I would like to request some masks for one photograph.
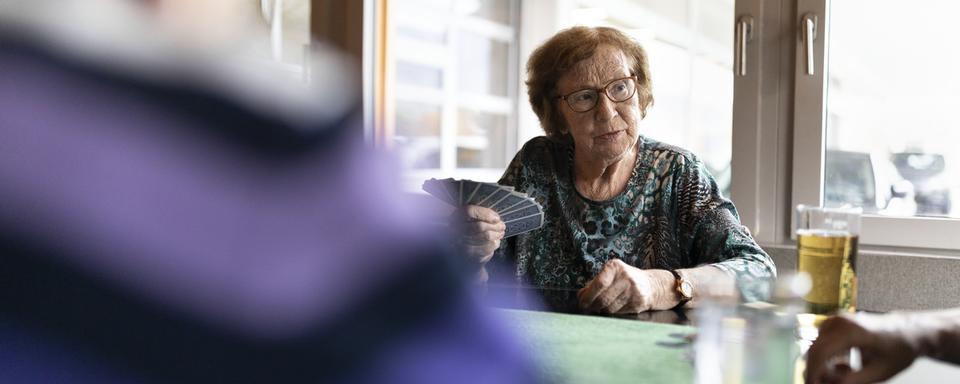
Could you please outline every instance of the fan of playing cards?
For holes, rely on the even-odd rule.
[[[535,200],[524,193],[515,191],[513,187],[490,183],[479,182],[468,180],[457,180],[449,178],[440,180],[432,179],[425,181],[423,185],[423,190],[445,202],[457,207],[462,207],[468,205],[475,205],[489,208],[497,212],[506,226],[504,238],[513,236],[540,228],[544,222],[543,208]]]

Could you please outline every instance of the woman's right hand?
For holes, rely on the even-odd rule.
[[[505,226],[496,212],[488,208],[474,205],[468,205],[464,207],[464,214],[466,221],[463,225],[463,236],[461,240],[464,249],[470,260],[483,264],[490,260],[496,250],[500,246],[500,242],[504,236]]]

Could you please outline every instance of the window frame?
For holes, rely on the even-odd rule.
[[[792,45],[783,43],[781,36],[789,36],[793,28],[788,20],[792,20],[793,10],[790,0],[771,1],[757,0],[736,0],[734,9],[734,24],[744,18],[752,18],[752,25],[749,29],[748,40],[744,50],[746,71],[742,76],[734,75],[732,129],[731,184],[731,198],[737,207],[742,224],[748,227],[757,242],[764,246],[790,243],[791,201],[788,192],[791,186],[792,113],[793,67],[794,54]]]
[[[821,205],[824,200],[823,184],[827,121],[826,101],[828,76],[824,76],[829,60],[829,50],[830,0],[797,0],[797,11],[793,20],[794,26],[796,56],[794,73],[795,89],[794,98],[793,167],[791,196],[792,206],[799,204]],[[873,215],[863,215],[862,222],[860,244],[876,246],[945,249],[955,250],[960,249],[960,236],[943,236],[950,233],[960,233],[960,219],[927,217],[900,217]],[[800,34],[800,27],[803,17],[808,14],[815,16],[817,20],[813,47],[814,61],[814,75],[806,75],[805,53]]]

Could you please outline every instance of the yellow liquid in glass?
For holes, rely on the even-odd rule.
[[[809,230],[799,230],[798,235],[798,271],[805,272],[812,278],[812,288],[804,298],[808,311],[816,316],[816,326],[828,316],[839,311],[852,312],[856,311],[857,293],[856,261],[858,237],[844,232]]]

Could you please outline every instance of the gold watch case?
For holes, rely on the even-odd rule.
[[[693,284],[690,282],[683,279],[680,279],[677,284],[677,292],[681,295],[683,299],[688,300],[692,299],[693,295]]]

